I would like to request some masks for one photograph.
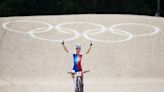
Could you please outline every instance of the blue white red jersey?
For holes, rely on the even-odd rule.
[[[82,71],[82,65],[81,67],[82,58],[82,54],[79,54],[79,55],[76,53],[73,54],[73,59],[74,65],[72,70],[75,72]]]

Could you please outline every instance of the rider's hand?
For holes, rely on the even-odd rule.
[[[92,43],[92,42],[90,42],[90,46],[94,45]]]
[[[64,45],[64,41],[60,44]]]

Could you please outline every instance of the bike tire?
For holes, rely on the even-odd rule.
[[[81,76],[79,77],[77,77],[76,82],[76,92],[83,92],[83,81]]]

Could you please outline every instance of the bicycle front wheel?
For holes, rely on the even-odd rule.
[[[77,77],[76,82],[76,92],[83,92],[83,82],[82,77]]]

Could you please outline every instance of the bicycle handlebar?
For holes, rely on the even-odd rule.
[[[82,71],[82,73],[87,73],[91,71],[89,70],[85,70],[87,71]],[[67,72],[67,73],[72,74],[76,74],[76,71],[75,73],[71,72]]]

